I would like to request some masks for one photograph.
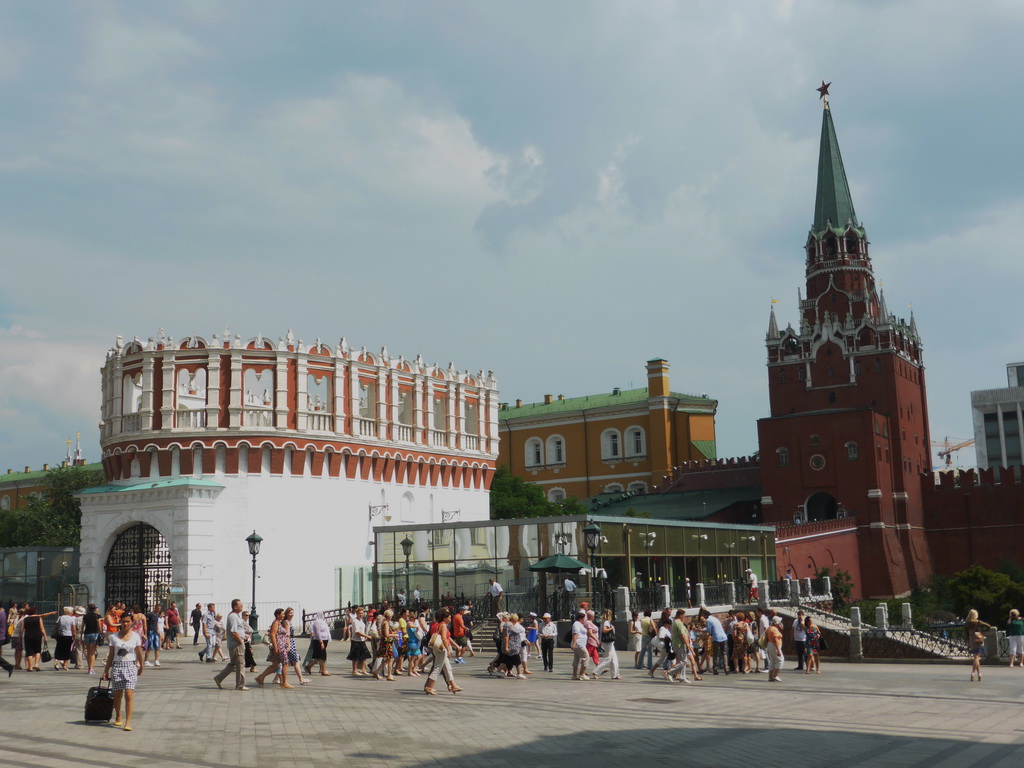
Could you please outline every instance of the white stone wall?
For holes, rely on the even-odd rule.
[[[81,580],[88,585],[98,605],[105,600],[105,561],[118,532],[140,521],[157,528],[168,542],[174,563],[174,581],[185,585],[190,605],[211,600],[225,605],[232,597],[240,597],[248,604],[251,598],[251,561],[245,539],[254,529],[264,539],[257,563],[257,602],[297,602],[308,610],[329,608],[361,598],[353,574],[373,566],[372,525],[423,524],[441,522],[441,510],[460,510],[459,521],[486,520],[489,514],[487,490],[442,487],[432,488],[347,479],[249,476],[207,478],[223,487],[180,487],[152,489],[150,482],[131,487],[138,490],[82,495],[83,525]],[[370,523],[369,505],[387,504],[390,508]],[[409,492],[413,497],[402,520],[402,497]],[[338,591],[338,568],[343,569],[344,594]]]

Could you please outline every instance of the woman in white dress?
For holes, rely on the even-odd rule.
[[[605,654],[605,659],[598,664],[593,673],[596,678],[610,669],[612,675],[611,679],[616,680],[620,679],[619,668],[619,663],[615,646],[615,630],[612,620],[613,613],[611,609],[605,609],[602,613],[602,623],[600,629],[600,641]]]
[[[109,638],[109,651],[102,680],[111,680],[114,699],[115,727],[123,725],[124,731],[131,731],[131,719],[133,711],[133,699],[136,683],[143,670],[142,638],[132,630],[133,620],[131,613],[125,613],[121,620],[120,631]],[[124,709],[126,715],[122,723],[122,701],[126,701]]]

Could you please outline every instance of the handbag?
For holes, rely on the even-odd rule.
[[[568,629],[562,638],[562,642],[566,644],[571,644],[572,640],[572,629]]]
[[[438,632],[432,634],[428,647],[433,652],[438,653],[442,653],[445,647],[442,634]]]
[[[819,637],[819,642],[818,646],[820,651],[827,651],[829,647],[823,635]]]

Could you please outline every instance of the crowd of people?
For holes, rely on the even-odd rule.
[[[17,669],[39,671],[51,661],[55,670],[84,669],[93,676],[101,646],[108,647],[101,678],[110,681],[114,695],[115,725],[130,731],[136,684],[145,667],[160,666],[160,650],[179,649],[188,627],[173,601],[166,609],[158,605],[149,610],[114,602],[102,616],[94,604],[39,614],[33,605],[0,606],[0,667],[11,675]],[[632,667],[675,684],[703,681],[703,675],[767,673],[767,681],[778,682],[786,660],[783,651],[787,635],[795,652],[795,671],[820,674],[824,639],[812,616],[802,610],[790,621],[772,609],[731,610],[722,618],[702,608],[693,617],[683,608],[659,612],[633,612],[627,627],[627,653],[633,652]],[[347,643],[352,676],[390,682],[401,676],[424,677],[423,694],[434,695],[439,676],[453,695],[463,690],[456,683],[452,668],[479,653],[473,642],[476,622],[472,603],[435,610],[425,605],[410,607],[401,602],[376,608],[350,607],[341,623],[341,639]],[[293,689],[290,678],[307,685],[316,668],[320,676],[331,676],[327,655],[333,632],[322,613],[316,613],[309,626],[309,644],[302,658],[297,646],[293,607],[278,608],[261,641],[267,648],[266,667],[254,680],[263,688],[269,679],[281,689]],[[213,603],[196,605],[189,618],[200,662],[226,661],[226,665],[213,679],[218,688],[233,674],[235,690],[247,691],[244,674],[257,672],[249,614],[237,598],[225,619]],[[487,665],[487,673],[502,678],[528,679],[531,659],[540,659],[544,673],[554,672],[554,651],[559,639],[558,625],[549,613],[520,615],[499,609],[492,637],[495,653]],[[616,632],[611,609],[599,616],[583,607],[561,639],[572,652],[572,680],[622,680],[623,663],[616,648]],[[971,610],[964,626],[972,659],[971,681],[980,680],[987,625]],[[1010,666],[1024,667],[1024,620],[1015,609],[1007,618],[1006,629],[1010,642]],[[3,658],[3,646],[12,646],[14,664]],[[57,616],[51,633],[46,632],[43,618]],[[491,606],[500,605],[500,593],[489,595]],[[52,656],[49,652],[48,637],[56,641]]]

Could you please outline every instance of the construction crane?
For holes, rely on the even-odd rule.
[[[938,457],[945,460],[945,465],[947,469],[952,468],[952,454],[961,449],[974,444],[974,439],[961,440],[956,438],[951,439],[947,436],[942,442],[937,442],[933,441],[931,444],[933,448],[939,448]]]

